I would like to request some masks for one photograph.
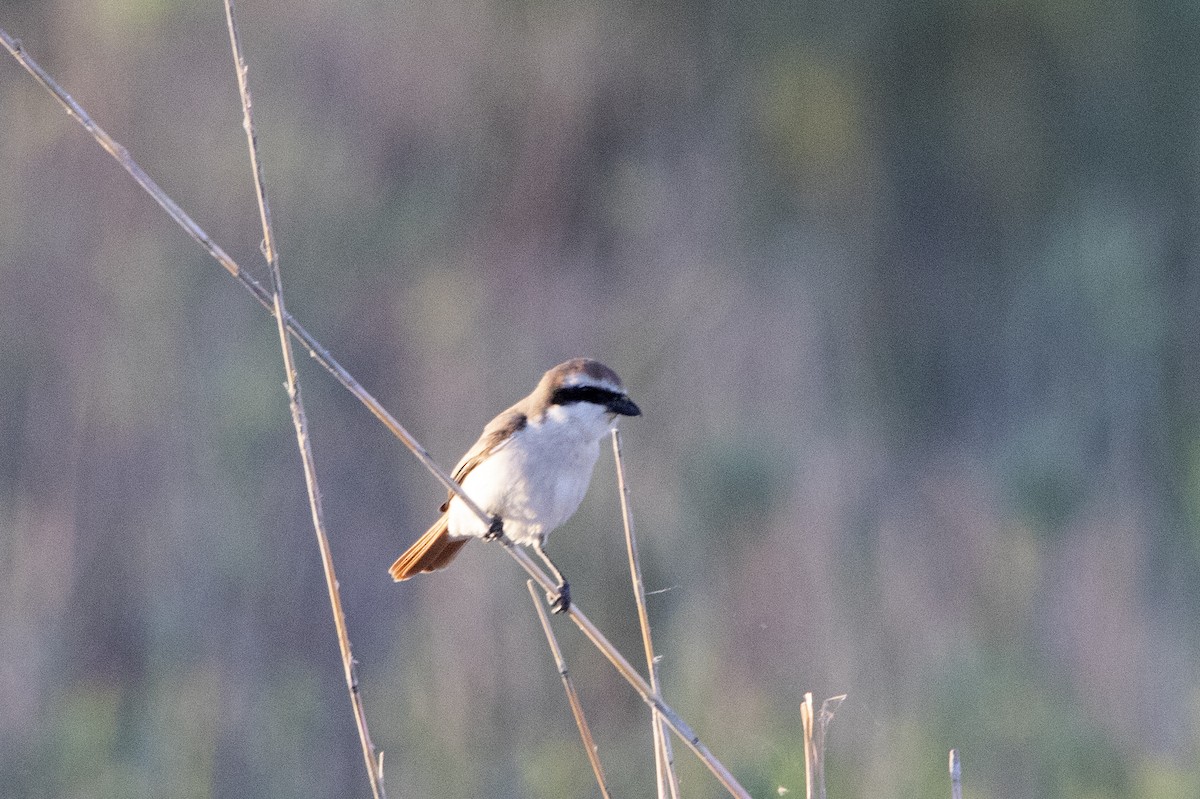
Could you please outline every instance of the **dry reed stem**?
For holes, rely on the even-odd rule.
[[[699,758],[730,794],[741,799],[751,799],[746,791],[683,720],[661,698],[641,675],[607,639],[573,601],[566,613],[580,630],[609,661],[647,704],[661,714],[665,722],[687,747]],[[557,584],[546,575],[524,550],[506,537],[502,536],[499,540],[517,562],[536,583],[547,593],[554,593]]]
[[[949,770],[951,781],[952,795],[952,799],[962,799],[961,774],[961,764],[959,752],[956,748],[949,751]]]
[[[618,429],[614,426],[611,432],[612,444],[633,588],[647,663],[650,686],[655,693],[661,695],[658,664],[653,645],[646,603],[646,597],[632,516],[629,486],[625,474]],[[668,795],[673,799],[679,799],[679,786],[670,741],[665,732],[661,715],[652,707],[652,731],[654,744],[658,798],[663,799]]]
[[[611,799],[598,755],[598,750],[592,735],[576,690],[568,672],[566,662],[556,637],[553,632],[550,620],[533,580],[527,580],[527,586],[558,670],[589,761],[597,780],[600,791],[604,799]]]
[[[11,54],[93,137],[175,221],[272,314],[277,314],[272,295],[247,273],[141,169],[124,147],[114,140],[30,57],[19,42],[0,29],[0,39]],[[404,444],[443,487],[457,495],[468,509],[488,525],[492,520],[462,489],[411,434],[309,333],[292,317],[284,312],[282,318],[292,336],[308,350],[311,356],[372,413],[389,431]],[[694,752],[733,796],[749,799],[749,795],[691,730],[657,694],[573,602],[567,613],[583,633],[603,654],[646,703],[657,709],[673,732]],[[557,591],[557,586],[525,552],[503,535],[499,540],[518,564],[547,592]]]
[[[818,779],[814,740],[814,724],[811,692],[806,692],[800,708],[804,739],[805,774],[806,780],[806,799],[816,799],[818,792],[816,785]]]
[[[846,698],[845,694],[829,698],[823,702],[819,715],[814,717],[812,693],[807,691],[800,708],[804,734],[804,744],[807,799],[826,799],[826,791],[824,772],[824,755],[826,727],[833,717],[839,705]]]
[[[386,799],[381,752],[378,756],[371,739],[356,670],[325,524],[315,464],[294,356],[285,320],[287,316],[283,293],[281,272],[253,118],[251,97],[248,82],[248,67],[243,55],[232,0],[225,0],[224,6],[243,113],[243,126],[246,136],[263,234],[262,251],[270,269],[273,305],[286,377],[286,388],[300,452],[313,524],[319,547],[346,682],[359,739],[374,799]]]

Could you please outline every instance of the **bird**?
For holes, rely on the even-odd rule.
[[[389,569],[396,582],[445,568],[471,538],[490,540],[506,536],[515,543],[532,547],[557,580],[557,595],[548,595],[554,613],[566,612],[571,605],[569,584],[544,550],[548,534],[568,520],[577,510],[587,490],[599,451],[599,443],[620,416],[639,417],[642,411],[629,397],[618,375],[606,365],[589,358],[573,358],[546,371],[532,392],[489,421],[479,438],[457,464],[452,477],[492,521],[487,525],[452,491],[441,507],[441,516]]]

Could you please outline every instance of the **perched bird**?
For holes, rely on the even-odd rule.
[[[446,567],[469,538],[492,539],[504,534],[515,542],[532,547],[557,579],[558,592],[551,609],[560,614],[570,606],[569,585],[544,550],[548,534],[576,512],[588,487],[599,452],[599,444],[618,415],[637,416],[642,412],[628,396],[615,372],[593,359],[575,358],[546,371],[533,392],[494,418],[456,466],[453,477],[476,504],[493,518],[488,526],[452,492],[441,508],[442,515],[389,569],[396,582]]]

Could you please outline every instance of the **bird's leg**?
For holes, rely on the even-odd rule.
[[[545,542],[545,537],[543,536],[537,539],[533,545],[535,551],[547,567],[557,581],[557,596],[547,595],[547,600],[551,602],[550,606],[552,613],[559,614],[566,612],[571,605],[569,585],[560,571],[552,561],[544,550]]]
[[[503,520],[498,514],[492,517],[490,525],[487,531],[483,536],[483,540],[488,541],[496,540],[502,537],[504,533]]]

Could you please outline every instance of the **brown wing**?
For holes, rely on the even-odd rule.
[[[496,417],[486,426],[480,437],[458,463],[452,475],[453,479],[461,485],[466,476],[481,462],[507,443],[513,434],[525,427],[528,417],[515,405]],[[447,499],[440,508],[443,513],[447,511],[454,493],[450,492]]]
[[[442,515],[413,545],[392,564],[390,572],[394,580],[403,581],[416,574],[444,568],[455,556],[468,539],[452,539],[449,534],[447,509],[454,495],[452,491],[447,500],[441,507]],[[480,437],[458,463],[452,475],[455,481],[461,484],[474,467],[506,444],[514,433],[522,429],[528,422],[519,402],[493,419],[485,428]]]

